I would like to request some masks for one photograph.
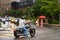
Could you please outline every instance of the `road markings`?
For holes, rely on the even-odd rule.
[[[0,36],[15,36],[12,34],[0,34]]]

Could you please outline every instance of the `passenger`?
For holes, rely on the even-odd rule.
[[[39,19],[37,19],[36,22],[36,26],[38,29],[39,25]]]
[[[0,16],[0,26],[1,28],[2,19]]]
[[[28,36],[28,31],[25,26],[26,22],[27,21],[23,18],[22,17],[19,21],[19,28],[22,28],[24,32],[24,36],[28,37],[26,36]]]
[[[15,23],[14,24],[15,20],[13,19],[11,19],[11,23],[9,24],[12,26],[10,26],[13,32],[15,30],[16,28],[17,27]]]
[[[6,21],[4,17],[2,18],[2,22],[1,26],[4,28],[6,28],[5,21]]]
[[[8,15],[6,18],[5,16],[6,22],[6,27],[9,28],[10,28],[10,21]]]

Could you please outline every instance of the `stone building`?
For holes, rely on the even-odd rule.
[[[20,7],[33,2],[31,1],[33,1],[34,4],[35,0],[1,0],[0,0],[0,10],[7,10],[11,9],[11,2],[15,2],[14,1],[18,2]]]
[[[0,10],[7,10],[11,8],[11,4],[10,6],[11,3],[11,0],[0,0]]]

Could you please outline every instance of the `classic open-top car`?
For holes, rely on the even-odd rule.
[[[24,30],[21,29],[23,28],[16,28],[14,31],[14,36],[17,38],[21,37],[19,36],[24,36]],[[26,26],[26,30],[27,29],[30,36],[33,37],[35,36],[35,28],[32,28],[32,26],[28,24],[24,25]]]

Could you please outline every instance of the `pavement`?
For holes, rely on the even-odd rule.
[[[52,27],[54,28],[50,27],[45,27],[41,28],[37,28],[36,30],[36,34],[35,37],[33,37],[21,38],[15,39],[15,38],[12,31],[0,31],[0,40],[60,40],[60,27],[56,28]]]
[[[12,31],[7,30],[9,31],[4,30],[6,31],[0,31],[0,36],[10,36],[10,37],[14,36]]]

